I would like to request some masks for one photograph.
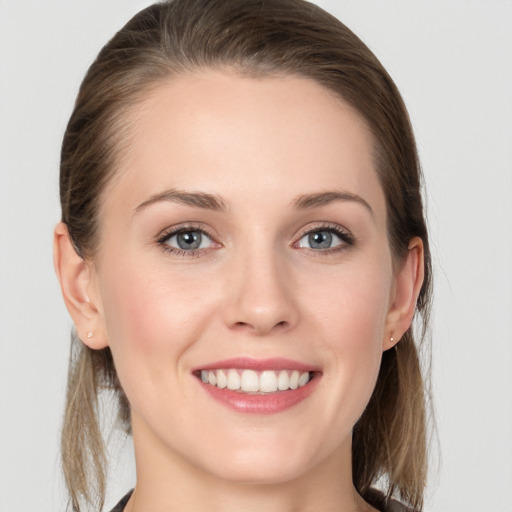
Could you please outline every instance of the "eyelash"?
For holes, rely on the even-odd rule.
[[[350,231],[338,225],[328,224],[320,224],[303,231],[292,245],[292,247],[301,249],[318,254],[327,255],[347,249],[355,244],[356,240]],[[214,245],[216,239],[203,228],[193,224],[172,227],[166,230],[158,236],[157,243],[165,253],[185,257],[198,257],[211,248],[193,249],[189,250],[179,249],[166,243],[173,236],[189,232],[197,232],[211,240]],[[300,241],[306,236],[316,232],[330,232],[335,235],[343,242],[333,248],[320,249],[316,249],[299,246]]]
[[[315,249],[304,247],[301,249],[318,254],[327,255],[339,252],[347,249],[355,245],[356,240],[352,233],[347,229],[335,224],[320,224],[310,227],[303,232],[293,244],[292,246],[299,248],[300,241],[306,236],[318,232],[328,232],[335,235],[343,242],[333,248],[319,249]]]
[[[202,227],[195,225],[184,225],[172,227],[166,230],[158,236],[157,243],[165,253],[185,257],[198,257],[210,248],[207,248],[187,250],[181,249],[168,245],[167,241],[173,236],[189,232],[197,232],[211,240],[214,245],[216,243],[215,238]]]

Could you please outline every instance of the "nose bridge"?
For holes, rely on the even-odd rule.
[[[228,286],[229,290],[227,303],[225,307],[225,320],[229,327],[248,330],[255,334],[263,335],[275,329],[289,328],[297,321],[298,313],[290,285],[290,277],[285,255],[271,243],[267,239],[266,243],[248,246],[242,250],[236,251]]]

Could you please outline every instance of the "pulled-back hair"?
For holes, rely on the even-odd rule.
[[[378,60],[359,38],[338,20],[318,7],[302,0],[175,0],[155,4],[139,12],[105,46],[89,69],[81,87],[63,140],[60,175],[62,217],[78,254],[86,259],[94,257],[98,244],[98,213],[101,195],[106,185],[119,170],[130,122],[127,114],[153,88],[175,76],[203,69],[231,69],[241,74],[255,77],[295,75],[311,79],[333,92],[353,107],[365,120],[373,136],[375,168],[386,198],[389,242],[395,264],[399,265],[407,253],[410,238],[420,237],[424,245],[425,278],[417,301],[418,331],[415,343],[412,326],[393,350],[384,352],[376,387],[368,405],[353,431],[353,481],[358,492],[369,501],[373,500],[372,487],[378,481],[386,496],[397,495],[416,511],[421,511],[426,477],[426,393],[418,356],[428,321],[431,296],[431,263],[421,195],[421,175],[414,138],[406,109],[395,85]],[[62,441],[63,469],[73,509],[79,511],[87,503],[101,510],[104,502],[107,460],[98,417],[98,395],[107,388],[116,396],[121,424],[130,432],[129,405],[118,380],[110,349],[93,350],[84,345],[73,333]]]

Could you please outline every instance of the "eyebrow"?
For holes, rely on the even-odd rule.
[[[218,195],[202,192],[185,191],[176,189],[170,189],[154,195],[136,207],[134,211],[135,213],[157,202],[172,202],[214,211],[227,211],[228,207],[222,198]],[[299,209],[311,209],[316,207],[323,206],[336,201],[346,201],[359,203],[365,207],[373,217],[374,213],[369,203],[359,196],[352,193],[340,191],[327,191],[301,195],[292,201],[292,207]]]
[[[326,205],[336,201],[342,201],[355,202],[361,204],[368,210],[372,217],[374,217],[374,212],[368,202],[358,195],[352,193],[341,191],[327,191],[301,195],[292,202],[292,207],[299,209],[308,209]]]
[[[226,211],[227,207],[224,201],[219,196],[212,194],[201,192],[184,191],[175,189],[170,189],[152,196],[135,208],[135,213],[155,203],[165,201],[177,203],[209,210],[222,211]]]

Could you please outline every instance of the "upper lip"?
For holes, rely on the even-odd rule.
[[[316,372],[320,371],[320,367],[313,365],[304,363],[290,359],[278,357],[274,358],[257,359],[245,357],[236,357],[217,361],[199,366],[191,370],[194,372],[202,370],[227,369],[248,369],[256,371],[273,370],[297,370],[303,372]]]

